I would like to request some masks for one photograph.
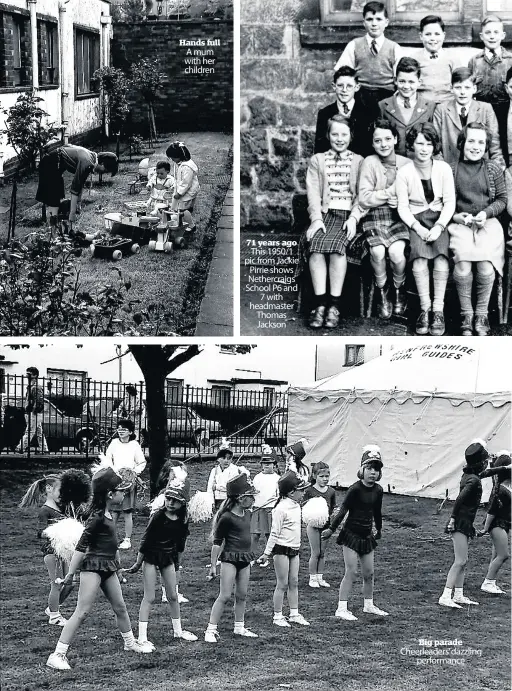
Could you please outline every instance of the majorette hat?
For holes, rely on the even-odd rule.
[[[489,455],[487,450],[485,441],[476,438],[465,450],[465,456],[466,464],[470,467],[477,466],[487,462]]]
[[[279,494],[282,496],[286,496],[291,492],[298,489],[305,489],[310,484],[302,480],[293,470],[286,471],[279,479],[278,484]]]
[[[378,469],[381,470],[383,466],[381,455],[380,447],[376,445],[368,445],[363,447],[363,451],[361,461],[361,467],[373,466]]]
[[[109,467],[101,468],[92,476],[92,486],[93,492],[104,491],[113,491],[117,489],[123,491],[131,487],[131,483],[123,480],[123,478],[115,472],[113,468]]]
[[[301,461],[306,455],[306,451],[308,444],[307,440],[305,438],[301,438],[301,439],[294,443],[286,447],[286,451],[292,454],[296,460]]]
[[[229,455],[233,456],[233,452],[231,448],[230,443],[227,438],[222,437],[221,442],[216,458],[222,458],[229,454]]]
[[[261,450],[261,463],[272,463],[272,464],[276,462],[276,457],[273,449],[267,444],[263,444]]]
[[[172,481],[166,488],[164,494],[166,498],[170,498],[178,500],[183,503],[187,503],[189,499],[187,495],[186,489],[184,484]]]
[[[257,491],[254,486],[245,473],[241,473],[236,477],[226,483],[227,496],[230,497],[252,495],[256,495]]]

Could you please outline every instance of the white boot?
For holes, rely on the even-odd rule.
[[[318,575],[316,574],[310,574],[309,581],[309,587],[314,588],[319,588],[321,587],[318,581]]]

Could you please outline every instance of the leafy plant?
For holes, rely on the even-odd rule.
[[[98,82],[102,98],[102,110],[103,130],[106,135],[108,129],[110,133],[116,136],[117,144],[117,148],[116,152],[119,157],[120,140],[120,136],[127,117],[130,110],[127,95],[130,84],[129,80],[123,71],[117,68],[108,66],[99,69],[94,72],[93,79]]]
[[[131,149],[131,153],[135,155],[142,155],[144,151],[144,145],[145,147],[144,141],[142,137],[137,135],[133,135],[129,141]]]
[[[156,138],[157,134],[154,113],[154,103],[157,97],[158,92],[162,88],[166,74],[160,71],[158,59],[142,58],[139,62],[133,63],[131,67],[132,83],[134,88],[139,91],[147,105],[150,138]]]
[[[137,23],[145,21],[146,17],[143,0],[125,0],[122,6],[122,12],[123,20],[130,23]]]

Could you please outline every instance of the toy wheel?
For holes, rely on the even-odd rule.
[[[173,248],[173,243],[171,242],[165,242],[164,245],[164,252],[169,253],[171,253]]]
[[[156,241],[152,240],[148,243],[149,252],[150,251],[155,251],[156,249]]]
[[[93,257],[95,253],[95,248],[94,244],[91,244],[89,248],[89,250],[91,257]]]
[[[184,248],[185,245],[185,241],[183,237],[181,237],[175,240],[175,245],[180,248]]]
[[[121,259],[123,255],[122,254],[121,250],[114,250],[113,254],[112,255],[112,259],[115,261],[117,261]]]
[[[140,252],[140,245],[136,243],[134,244],[133,244],[131,248],[131,252],[134,254],[136,254]]]

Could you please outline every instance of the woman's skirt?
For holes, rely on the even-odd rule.
[[[121,502],[111,504],[111,510],[117,512],[125,511],[130,512],[134,510],[137,498],[137,486],[135,483],[130,491],[126,492]]]
[[[355,551],[360,555],[364,555],[370,553],[376,548],[377,544],[375,537],[371,534],[369,536],[363,537],[354,533],[345,527],[340,530],[337,540],[337,545],[345,546]]]
[[[38,188],[36,194],[36,200],[50,207],[58,207],[65,195],[64,182],[62,174],[60,170],[60,151],[57,149],[42,156],[39,166],[39,179]]]
[[[445,231],[442,232],[438,239],[433,242],[427,242],[421,239],[417,233],[412,229],[410,229],[410,245],[411,249],[409,259],[409,261],[413,261],[418,258],[433,259],[440,255],[449,258],[449,234]],[[425,227],[429,229],[433,228],[442,213],[428,209],[415,215],[415,219]]]
[[[410,235],[409,228],[401,221],[397,210],[385,205],[370,210],[368,214],[362,220],[361,225],[363,232],[370,247],[381,245],[388,248],[398,240],[409,241]]]
[[[449,235],[449,246],[453,253],[455,263],[463,261],[471,262],[488,261],[492,264],[499,275],[503,275],[504,259],[504,235],[502,226],[496,218],[491,218],[486,221],[483,227],[475,231],[469,226],[453,223],[449,224],[447,228]]]

